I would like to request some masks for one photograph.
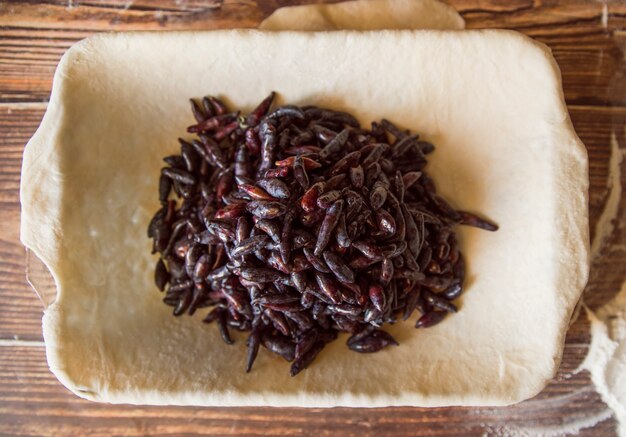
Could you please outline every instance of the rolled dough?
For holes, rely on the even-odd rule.
[[[320,4],[296,6],[279,8],[259,25],[260,30],[298,30],[317,31],[340,30],[425,29],[464,29],[464,19],[450,6],[435,0],[355,0],[334,4]]]
[[[26,147],[22,175],[22,241],[46,263],[55,278],[59,296],[44,314],[43,327],[49,366],[67,388],[87,399],[117,403],[201,405],[346,406],[385,406],[506,405],[531,397],[542,389],[559,365],[567,323],[585,283],[588,269],[587,164],[586,150],[574,132],[563,101],[559,71],[547,48],[517,33],[505,31],[260,32],[236,31],[113,34],[95,36],[73,46],[64,56],[56,72],[50,104],[39,129]],[[222,93],[234,107],[249,109],[271,90],[278,90],[283,102],[329,106],[355,113],[363,124],[385,117],[418,132],[438,146],[428,167],[440,191],[456,207],[480,212],[500,223],[496,234],[460,227],[459,234],[469,273],[460,312],[432,329],[416,331],[410,322],[395,324],[390,331],[402,345],[377,354],[363,356],[349,351],[340,339],[326,348],[310,368],[294,379],[288,376],[287,364],[261,351],[252,374],[243,373],[245,346],[241,336],[234,347],[223,344],[215,327],[199,323],[202,316],[173,318],[152,283],[154,260],[144,231],[158,205],[156,189],[162,156],[177,150],[176,139],[190,122],[187,97]]]

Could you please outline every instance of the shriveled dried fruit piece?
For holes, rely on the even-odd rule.
[[[420,297],[420,290],[419,286],[412,288],[407,297],[406,302],[404,309],[403,316],[403,320],[407,320],[412,314],[417,307],[418,301]]]
[[[205,225],[208,231],[219,238],[224,242],[229,242],[235,240],[235,229],[232,223],[221,220],[206,220]]]
[[[270,113],[267,117],[269,119],[275,119],[285,117],[292,117],[298,119],[302,119],[305,117],[302,109],[294,105],[284,105],[284,106],[277,108]]]
[[[498,226],[491,222],[481,218],[469,212],[459,211],[458,213],[460,216],[461,224],[475,227],[489,231],[494,231],[498,230]]]
[[[261,141],[261,158],[256,172],[257,178],[262,177],[265,173],[271,167],[275,157],[276,147],[276,129],[274,125],[268,122],[261,122],[259,129],[259,137]],[[265,177],[269,177],[266,174]]]
[[[376,218],[376,222],[379,230],[380,231],[387,235],[393,236],[396,232],[396,224],[395,220],[391,214],[387,211],[381,208],[377,210],[375,214]]]
[[[302,198],[300,202],[301,208],[306,212],[310,212],[315,210],[317,202],[318,197],[322,191],[324,186],[324,182],[317,182],[307,189]]]
[[[303,190],[307,190],[309,187],[309,179],[304,163],[304,159],[301,155],[297,155],[293,160],[293,173],[296,180],[299,183]]]
[[[196,178],[190,173],[184,170],[179,169],[175,168],[162,168],[162,174],[172,180],[180,183],[189,185],[196,183]]]
[[[322,253],[329,241],[332,233],[339,220],[343,207],[344,203],[342,199],[338,200],[328,209],[320,227],[318,237],[315,248],[314,253],[319,256]]]
[[[315,272],[314,276],[317,282],[320,292],[327,296],[333,303],[341,303],[341,296],[338,290],[337,284],[333,281],[331,277],[327,274],[319,272]]]
[[[237,221],[236,230],[236,241],[239,245],[242,241],[250,236],[250,226],[248,220],[244,217],[239,217]]]
[[[394,268],[393,264],[389,258],[384,258],[381,264],[380,280],[383,284],[388,285],[391,281],[393,277],[394,273]]]
[[[222,310],[218,315],[216,321],[217,322],[219,331],[223,341],[227,344],[233,344],[234,342],[230,336],[229,329],[228,331],[226,316],[226,312]]]
[[[267,114],[276,94],[273,90],[250,114],[246,117],[245,124],[252,127],[257,125],[263,116]]]
[[[337,243],[340,248],[346,249],[350,247],[352,242],[347,232],[346,224],[345,219],[345,214],[342,214],[337,225],[335,229]]]
[[[271,200],[275,199],[269,194],[261,188],[248,184],[241,184],[237,186],[241,191],[249,195],[252,199],[259,200]]]
[[[339,174],[344,174],[349,168],[358,163],[361,156],[361,152],[357,150],[346,155],[335,163],[330,169],[329,175],[332,176]]]
[[[324,259],[329,268],[340,281],[346,283],[354,283],[354,274],[351,269],[347,266],[341,257],[335,253],[331,251],[325,251],[323,254]]]
[[[398,345],[398,342],[389,334],[381,330],[375,330],[369,335],[359,339],[349,342],[348,345],[351,350],[362,353],[371,353],[379,351],[385,347],[391,345]]]
[[[286,205],[282,203],[273,201],[251,201],[246,205],[246,210],[256,217],[264,219],[270,219],[278,217],[285,214],[287,210]]]
[[[280,241],[280,226],[278,222],[272,220],[266,219],[260,219],[255,223],[255,227],[259,228],[269,236],[274,242],[279,243]]]
[[[238,244],[231,252],[231,257],[239,257],[251,253],[264,247],[269,242],[270,238],[265,235],[258,235],[256,236],[247,238]]]
[[[376,309],[382,313],[386,304],[386,300],[385,293],[382,286],[378,284],[374,284],[369,286],[369,290],[368,292],[370,300]]]
[[[433,326],[437,324],[443,320],[448,313],[445,311],[432,311],[424,314],[420,317],[416,323],[415,328],[425,328]]]
[[[262,342],[263,346],[272,352],[283,357],[286,361],[290,362],[294,360],[295,354],[295,345],[288,337],[273,335],[263,335]]]
[[[279,272],[275,270],[267,268],[245,267],[239,269],[239,273],[241,277],[247,280],[258,283],[273,282],[283,277],[283,275]]]
[[[262,188],[271,196],[278,199],[285,199],[289,198],[291,194],[287,184],[279,179],[275,178],[266,178],[264,179],[260,179],[256,181],[257,185]]]
[[[330,269],[323,260],[315,255],[313,251],[309,248],[303,248],[303,252],[306,258],[313,267],[318,271],[324,273],[330,273]]]
[[[234,204],[227,205],[217,211],[214,216],[217,219],[231,219],[236,218],[241,216],[245,210],[245,204],[238,204],[236,203]]]
[[[461,295],[463,290],[462,285],[461,283],[457,283],[452,285],[442,293],[445,298],[449,300],[453,300],[457,298]]]
[[[454,313],[458,311],[456,306],[443,297],[442,297],[428,290],[424,290],[423,295],[425,299],[432,307],[448,312],[452,312]]]
[[[325,193],[317,197],[317,204],[320,208],[327,209],[335,202],[340,199],[342,195],[340,190],[332,190]]]
[[[170,275],[166,268],[165,264],[161,258],[160,258],[157,263],[155,271],[155,283],[160,291],[163,291],[169,280]]]
[[[375,260],[379,260],[383,258],[383,253],[379,246],[373,243],[365,241],[356,241],[352,243],[353,247],[357,249],[364,254],[367,258]]]
[[[360,165],[357,166],[349,168],[349,172],[350,180],[354,188],[358,189],[362,187],[364,183],[364,174],[363,167]]]
[[[261,343],[260,334],[259,332],[255,332],[253,331],[248,338],[247,343],[248,349],[246,367],[246,372],[249,373],[255,360],[258,353],[259,347]]]
[[[283,226],[281,234],[281,240],[279,244],[279,249],[282,260],[287,265],[291,260],[293,243],[292,238],[292,231],[295,218],[295,209],[288,210],[283,219]]]
[[[290,370],[290,373],[292,377],[296,375],[309,366],[325,346],[325,342],[319,341],[313,345],[300,359],[294,360]]]
[[[295,359],[299,360],[313,347],[317,340],[318,334],[317,330],[309,330],[302,335],[299,340],[296,344],[295,355]]]
[[[320,168],[322,165],[314,160],[305,156],[297,155],[298,156],[293,156],[280,161],[276,161],[275,164],[278,167],[293,167],[299,157],[301,162],[302,167],[306,170],[310,170]]]
[[[348,139],[350,133],[350,129],[346,128],[333,138],[320,152],[320,156],[323,160],[339,152],[343,147]]]

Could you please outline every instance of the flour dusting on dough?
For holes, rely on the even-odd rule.
[[[612,408],[619,423],[618,427],[619,435],[626,436],[626,282],[624,282],[618,295],[610,302],[595,313],[587,309],[587,315],[591,322],[592,341],[589,352],[582,366],[585,369],[590,371],[594,383],[603,400]]]
[[[583,429],[590,428],[612,417],[612,411],[607,408],[594,414],[588,415],[577,420],[567,422],[562,424],[546,426],[523,426],[507,425],[488,427],[482,436],[511,437],[553,437],[571,435],[576,435]]]
[[[436,0],[355,0],[332,4],[317,4],[281,7],[259,24],[259,29],[276,30],[298,30],[317,31],[340,30],[409,29],[462,29],[466,26],[463,18],[450,6]]]
[[[591,428],[604,421],[613,417],[613,413],[606,405],[596,403],[592,408],[579,408],[563,416],[561,412],[573,405],[588,404],[589,397],[596,395],[594,388],[588,385],[569,392],[543,399],[539,398],[531,399],[516,406],[514,416],[505,410],[494,408],[478,408],[474,411],[483,417],[489,418],[481,425],[484,430],[482,436],[511,437],[559,436],[574,435],[584,429]]]

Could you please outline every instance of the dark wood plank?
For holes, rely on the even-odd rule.
[[[603,2],[592,2],[584,0],[560,1],[551,0],[538,2],[520,0],[512,2],[480,2],[478,8],[475,2],[463,0],[447,1],[456,7],[466,20],[467,28],[506,28],[522,32],[548,45],[551,49],[562,71],[565,97],[568,104],[585,105],[624,105],[626,101],[626,89],[623,83],[624,72],[623,45],[616,42],[614,35],[616,30],[623,29],[626,23],[626,10],[624,2],[608,2],[605,9]]]
[[[154,2],[129,2],[125,1],[87,2],[72,1],[64,2],[36,2],[0,3],[0,102],[44,101],[48,99],[55,67],[63,53],[75,42],[99,31],[144,30],[212,29],[238,27],[254,27],[281,3],[265,1],[260,8],[255,2],[244,2],[215,0],[204,2],[179,2],[166,0]]]
[[[0,339],[41,340],[41,327],[42,307],[41,303],[27,283],[25,277],[25,251],[19,240],[19,219],[20,215],[19,188],[22,154],[27,140],[33,134],[43,115],[44,105],[26,105],[14,107],[0,106],[0,178]]]
[[[606,408],[590,387],[589,378],[587,372],[573,373],[574,367],[562,368],[558,377],[538,398],[511,407],[499,408],[442,408],[434,409],[412,408],[358,409],[340,408],[322,409],[143,407],[124,405],[103,405],[82,400],[71,394],[56,381],[47,368],[42,346],[0,346],[0,434],[24,436],[67,435],[83,435],[88,430],[90,436],[183,435],[267,435],[378,436],[383,435],[406,436],[420,435],[435,436],[500,434],[507,435],[514,431],[531,433],[539,429],[558,430],[570,429],[579,421],[597,417],[607,417]],[[614,420],[609,417],[596,425],[591,435],[614,436]],[[566,348],[566,353],[573,356],[568,362],[578,361],[586,352],[586,346]],[[568,414],[566,418],[561,415],[566,407]]]
[[[210,29],[236,27],[253,27],[278,6],[289,2],[272,1],[264,2],[211,1],[201,6],[197,3],[168,1],[158,2],[127,2],[121,1],[93,2],[64,2],[32,2],[0,4],[0,102],[44,101],[48,98],[54,69],[61,56],[72,43],[99,31],[199,29]],[[461,0],[448,2],[458,7],[466,20],[468,28],[490,28],[505,27],[521,31],[549,45],[563,71],[565,94],[568,103],[582,105],[598,104],[626,105],[626,93],[614,92],[615,88],[624,89],[621,47],[616,46],[612,33],[617,29],[623,28],[626,22],[626,12],[620,3],[610,3],[607,10],[607,22],[603,21],[604,12],[601,2],[571,1],[558,4],[552,1],[534,3],[529,1],[502,2],[494,0],[477,3]]]

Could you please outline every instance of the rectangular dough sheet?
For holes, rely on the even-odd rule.
[[[82,398],[117,403],[201,405],[342,406],[365,407],[385,406],[508,405],[536,395],[552,377],[559,365],[567,324],[586,281],[588,269],[587,160],[585,148],[575,134],[564,104],[558,69],[547,47],[509,31],[393,31],[316,33],[235,31],[97,35],[74,46],[64,56],[55,75],[51,100],[42,124],[25,151],[22,181],[22,241],[47,264],[57,283],[58,297],[45,313],[43,324],[49,366],[62,383]],[[223,344],[215,326],[201,323],[204,312],[174,319],[152,282],[155,259],[145,234],[151,216],[158,208],[157,185],[162,156],[178,151],[177,139],[192,122],[187,98],[213,94],[224,96],[233,107],[248,109],[274,89],[282,102],[327,106],[355,113],[363,124],[385,117],[415,131],[437,146],[428,166],[440,193],[456,207],[484,214],[501,225],[496,233],[461,227],[457,229],[469,268],[459,312],[431,329],[414,330],[414,319],[389,328],[401,344],[373,355],[349,352],[344,337],[326,347],[310,368],[291,379],[286,362],[261,350],[252,372],[245,374],[245,338],[237,335],[234,347]]]

